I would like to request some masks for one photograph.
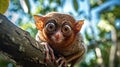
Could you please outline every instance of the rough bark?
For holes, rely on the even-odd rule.
[[[10,58],[16,61],[16,63],[17,63],[23,66],[24,67],[34,67],[32,66],[37,67],[56,67],[56,64],[50,61],[49,60],[46,64],[44,61],[45,55],[44,47],[39,44],[41,43],[39,43],[33,38],[29,35],[29,33],[21,29],[9,21],[4,15],[0,14],[0,50],[3,52],[7,53]]]

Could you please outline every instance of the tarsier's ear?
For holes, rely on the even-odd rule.
[[[84,23],[84,20],[79,20],[79,21],[75,23],[75,31],[78,33],[81,29]]]
[[[43,29],[44,21],[43,23],[44,17],[36,15],[34,15],[35,24],[37,29],[42,30]]]

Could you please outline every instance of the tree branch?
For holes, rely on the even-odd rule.
[[[37,67],[56,67],[57,64],[54,63],[49,61],[48,63],[44,63],[45,53],[43,46],[39,45],[41,44],[39,43],[29,35],[29,33],[19,28],[12,23],[4,16],[0,14],[0,50],[3,52],[7,53],[9,56],[11,58],[24,67],[29,67],[27,66],[34,67],[32,66]]]

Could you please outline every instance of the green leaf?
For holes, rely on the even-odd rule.
[[[57,5],[61,5],[61,1],[60,0],[56,0],[56,2],[59,4]]]
[[[112,13],[118,18],[120,18],[120,12],[119,14],[120,10],[120,7],[118,6],[117,6],[113,9]]]
[[[49,0],[49,3],[52,3],[53,1],[54,0]]]
[[[103,19],[102,18],[98,24],[98,27],[102,30],[106,30],[104,31],[109,32],[113,29],[115,28],[107,21],[108,20]]]
[[[8,8],[9,4],[9,0],[0,0],[0,13],[2,14],[6,13],[5,12]]]
[[[87,30],[85,30],[85,36],[88,41],[91,41],[92,37],[87,33]]]
[[[78,4],[77,0],[73,0],[74,9],[77,11],[78,9]]]

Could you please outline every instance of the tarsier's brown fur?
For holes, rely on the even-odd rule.
[[[34,16],[36,23],[35,23],[38,30],[39,30],[38,34],[38,38],[39,37],[41,41],[46,42],[50,43],[49,44],[52,48],[54,50],[58,52],[65,58],[67,62],[71,64],[71,67],[72,67],[79,59],[80,61],[83,56],[85,52],[86,48],[85,48],[83,40],[80,33],[78,32],[80,31],[82,26],[84,22],[85,21],[81,20],[77,22],[76,21],[73,17],[67,14],[62,14],[57,12],[53,12],[43,16],[38,16],[36,15]],[[61,25],[67,22],[71,28],[72,29],[71,31],[71,35],[67,37],[66,36],[62,36],[62,38],[63,38],[61,42],[59,43],[54,42],[51,38],[51,36],[55,36],[53,35],[49,35],[51,34],[45,33],[47,32],[44,28],[46,24],[49,20],[53,20],[52,19],[56,21],[57,24],[59,29],[61,29]]]

